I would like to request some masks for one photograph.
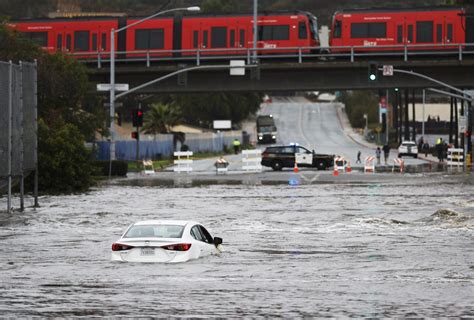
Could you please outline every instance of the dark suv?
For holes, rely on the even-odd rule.
[[[296,154],[299,155],[298,167],[313,167],[319,170],[323,170],[334,165],[334,155],[316,154],[316,153],[298,145],[289,145],[287,146],[277,146],[267,147],[262,154],[262,159],[261,164],[264,166],[271,167],[274,171],[281,170],[285,167],[294,167]]]

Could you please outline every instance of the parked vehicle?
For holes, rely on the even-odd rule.
[[[400,158],[404,156],[411,156],[415,158],[419,157],[418,156],[418,148],[415,142],[411,141],[403,141],[400,145],[398,149],[398,157]]]
[[[112,244],[112,261],[137,262],[183,262],[205,256],[219,254],[221,251],[222,238],[214,237],[198,222],[190,221],[156,220],[137,222],[129,226],[122,236],[116,242]]]
[[[322,154],[318,154],[301,146],[295,145],[289,145],[285,146],[277,146],[267,147],[262,154],[262,158],[261,165],[269,167],[276,171],[282,170],[285,167],[289,167],[293,168],[296,160],[298,167],[313,167],[319,170],[323,170],[334,165],[334,159],[335,155]]]
[[[256,123],[257,137],[257,141],[259,144],[266,143],[275,143],[277,139],[277,129],[272,115],[261,115],[257,117]]]

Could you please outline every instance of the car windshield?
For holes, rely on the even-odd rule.
[[[268,126],[264,127],[260,127],[259,131],[263,133],[268,133],[272,132],[273,128],[273,126]]]
[[[184,226],[178,225],[133,225],[127,232],[124,236],[124,238],[140,238],[147,237],[168,238],[181,238],[184,230]]]

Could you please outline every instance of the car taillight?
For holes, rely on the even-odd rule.
[[[270,155],[268,154],[270,153],[264,152],[260,155],[262,155],[262,158],[266,158]]]
[[[160,247],[166,250],[179,251],[186,251],[190,249],[191,245],[192,244],[186,243],[182,243],[178,244],[175,244],[163,246]]]
[[[112,246],[112,251],[120,251],[133,249],[135,247],[127,245],[118,243],[113,243]]]

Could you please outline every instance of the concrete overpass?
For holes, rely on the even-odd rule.
[[[392,65],[398,69],[408,70],[423,74],[449,84],[458,88],[474,88],[474,57],[461,59],[436,57],[424,58],[420,57],[406,61],[398,59],[379,57],[371,57],[363,61],[317,60],[298,62],[291,60],[266,60],[260,63],[259,68],[255,71],[248,69],[245,76],[230,76],[229,70],[199,70],[188,72],[182,75],[170,78],[140,90],[139,93],[181,93],[216,92],[282,91],[341,90],[374,89],[393,88],[421,88],[438,87],[430,81],[408,75],[395,74],[394,76],[384,76],[380,73],[377,83],[368,83],[368,69],[369,61],[377,62],[379,66],[386,65]],[[171,73],[183,68],[197,65],[191,62],[184,64],[165,63],[148,66],[141,62],[123,62],[116,65],[116,83],[129,83],[131,88]],[[89,69],[91,80],[101,83],[109,83],[109,70],[107,62],[100,69],[93,66]],[[219,65],[228,64],[228,61],[205,61],[199,65]]]

